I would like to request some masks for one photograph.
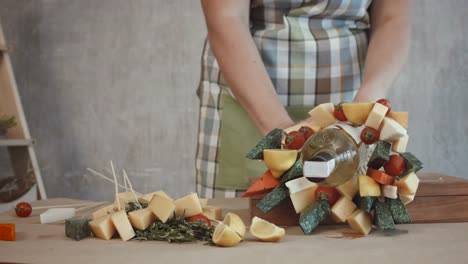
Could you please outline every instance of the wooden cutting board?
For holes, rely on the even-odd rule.
[[[464,179],[440,174],[430,173],[421,173],[417,175],[421,181],[414,201],[407,205],[408,210],[412,218],[414,223],[440,223],[463,222],[468,222],[468,180]],[[299,215],[295,213],[291,200],[289,198],[284,201],[277,207],[266,214],[263,213],[255,206],[266,194],[250,197],[250,208],[251,216],[257,216],[278,225],[287,226],[294,226],[298,225],[299,219]]]

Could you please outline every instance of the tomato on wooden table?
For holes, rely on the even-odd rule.
[[[15,213],[16,211],[17,216],[22,217],[27,217],[31,214],[32,210],[32,208],[30,204],[25,202],[21,202],[17,204],[15,208]]]

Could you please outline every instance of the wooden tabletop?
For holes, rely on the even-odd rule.
[[[349,231],[348,226],[320,226],[311,236],[305,236],[298,227],[286,227],[287,236],[280,243],[263,243],[255,241],[248,235],[246,241],[233,248],[221,248],[204,245],[203,243],[173,244],[162,242],[135,241],[123,242],[118,239],[108,241],[92,238],[76,241],[69,239],[65,236],[63,223],[40,225],[38,216],[43,210],[34,210],[30,218],[17,218],[12,211],[0,214],[0,223],[16,223],[17,241],[11,242],[0,241],[0,263],[131,263],[290,263],[370,263],[374,264],[395,263],[468,263],[468,223],[398,225],[399,229],[408,231],[408,233],[390,237],[375,231],[367,237],[354,239],[344,238],[335,238],[343,231]],[[224,199],[222,200],[211,200],[208,204],[221,206],[228,211],[237,212],[248,224],[248,199]],[[46,201],[38,201],[32,206],[59,205],[87,202],[67,199],[54,199]],[[90,210],[79,212],[87,215]]]

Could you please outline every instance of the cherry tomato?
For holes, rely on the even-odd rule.
[[[211,222],[207,217],[202,214],[197,214],[199,215],[196,215],[186,218],[186,221],[191,222],[199,221],[204,222],[207,226],[211,226]]]
[[[17,216],[22,217],[27,217],[31,214],[32,210],[32,208],[30,204],[25,202],[21,202],[17,204],[15,208],[15,213],[16,211]]]
[[[404,159],[399,155],[393,154],[395,155],[391,155],[389,160],[384,166],[385,172],[389,175],[396,177],[396,176],[400,176],[406,169],[406,165]]]
[[[377,103],[381,104],[389,108],[388,109],[388,110],[386,114],[387,116],[390,113],[391,109],[391,103],[386,99],[380,99],[376,101],[378,102]]]
[[[298,131],[292,131],[286,136],[285,143],[287,149],[292,149],[297,150],[301,148],[305,142],[305,139],[304,134]]]
[[[302,126],[299,130],[299,132],[301,132],[304,136],[305,141],[307,141],[308,138],[316,132],[311,128],[306,126]]]
[[[323,193],[327,195],[329,205],[331,206],[335,204],[339,198],[340,196],[340,195],[336,189],[337,188],[325,186],[319,185],[316,190],[315,193],[315,200],[317,200],[320,193]]]
[[[334,112],[333,113],[334,117],[340,121],[347,121],[347,118],[344,113],[342,109],[341,102],[339,105],[335,106]]]
[[[373,128],[367,127],[365,127],[362,131],[360,135],[361,140],[366,144],[369,145],[373,144],[379,140],[380,132],[377,130]]]

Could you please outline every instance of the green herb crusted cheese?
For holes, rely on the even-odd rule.
[[[308,207],[302,212],[301,211],[299,222],[304,234],[308,235],[325,219],[330,215],[330,207],[327,199],[325,195],[320,194],[319,199],[315,203]]]
[[[412,223],[412,220],[404,204],[401,199],[402,198],[399,198],[395,199],[390,199],[386,200],[390,203],[390,210],[393,217],[395,223],[398,224],[407,224]]]
[[[406,171],[401,175],[406,175],[411,172],[417,172],[423,168],[423,163],[418,159],[411,153],[410,152],[406,152],[404,153],[400,153],[400,156],[404,159],[406,167]]]
[[[256,206],[264,213],[266,213],[277,206],[289,196],[289,192],[288,188],[284,185],[280,185],[269,193],[261,200],[259,202]]]
[[[281,147],[281,143],[282,135],[283,131],[280,129],[275,129],[270,132],[252,149],[246,154],[246,158],[255,160],[258,159],[263,159],[263,150],[266,149],[280,149]]]
[[[383,141],[378,141],[376,145],[376,147],[368,163],[368,167],[375,169],[380,169],[385,163],[389,161],[391,145],[390,143]]]
[[[388,201],[383,202],[379,200],[375,200],[375,223],[377,227],[381,230],[393,230],[395,229],[395,225],[393,217],[390,209],[390,205]]]
[[[294,164],[291,169],[290,169],[282,176],[281,183],[285,183],[291,180],[298,178],[303,175],[303,171],[302,162],[300,156],[301,155],[298,155],[299,157]]]
[[[360,201],[359,206],[360,204],[360,209],[368,213],[372,212],[371,211],[374,207],[374,203],[376,199],[376,197],[364,196],[366,197],[360,197]]]
[[[82,218],[78,218],[76,219],[69,219],[65,221],[65,230],[66,236],[77,241],[90,236],[91,235],[91,231],[88,224],[90,221],[90,219]]]

